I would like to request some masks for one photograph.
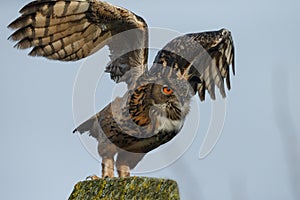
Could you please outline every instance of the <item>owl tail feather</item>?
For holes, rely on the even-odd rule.
[[[93,116],[92,117],[81,124],[75,129],[74,128],[73,133],[78,132],[81,134],[86,133],[84,132],[89,132],[89,136],[90,135],[94,137],[96,137],[98,136],[97,132],[98,134],[99,125],[98,120],[98,116],[97,114]]]

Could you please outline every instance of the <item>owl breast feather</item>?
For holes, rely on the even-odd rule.
[[[168,118],[164,116],[158,116],[156,120],[160,122],[160,124],[157,129],[157,133],[163,131],[169,132],[172,131],[179,132],[181,129],[183,125],[184,120],[183,119],[181,120],[173,120]]]

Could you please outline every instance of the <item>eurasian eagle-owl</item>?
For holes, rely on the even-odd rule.
[[[82,133],[87,132],[98,140],[98,151],[102,159],[102,177],[114,177],[114,165],[116,165],[119,177],[130,176],[130,170],[136,166],[145,154],[163,144],[172,140],[181,129],[184,123],[185,118],[189,111],[190,100],[197,93],[202,102],[205,98],[205,91],[209,93],[211,98],[215,100],[215,85],[219,88],[221,95],[225,97],[224,79],[229,90],[230,88],[229,66],[231,65],[234,73],[234,48],[231,33],[225,29],[207,32],[187,34],[176,38],[169,42],[157,55],[151,68],[147,68],[148,52],[148,30],[146,22],[140,17],[125,9],[98,0],[41,0],[32,2],[20,9],[21,16],[10,24],[10,28],[17,29],[9,38],[17,42],[16,47],[22,49],[34,47],[28,55],[35,56],[42,56],[52,60],[72,61],[79,60],[92,54],[106,45],[110,48],[111,62],[107,65],[106,70],[115,82],[127,82],[128,90],[123,97],[117,98],[95,115],[77,127],[74,132]],[[116,164],[113,158],[117,153]]]

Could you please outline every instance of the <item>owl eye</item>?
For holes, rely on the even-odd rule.
[[[167,86],[163,86],[162,89],[163,94],[168,95],[169,95],[173,94],[173,90]]]

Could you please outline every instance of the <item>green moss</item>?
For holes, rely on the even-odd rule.
[[[180,200],[178,187],[176,182],[172,180],[166,179],[162,179],[143,177],[129,177],[127,178],[112,178],[93,180],[87,181],[83,181],[76,184],[72,193],[68,200],[96,200],[103,199],[107,200],[122,199],[127,200],[125,199],[134,200],[132,199],[141,200],[139,199],[151,200],[155,199],[160,200]]]

